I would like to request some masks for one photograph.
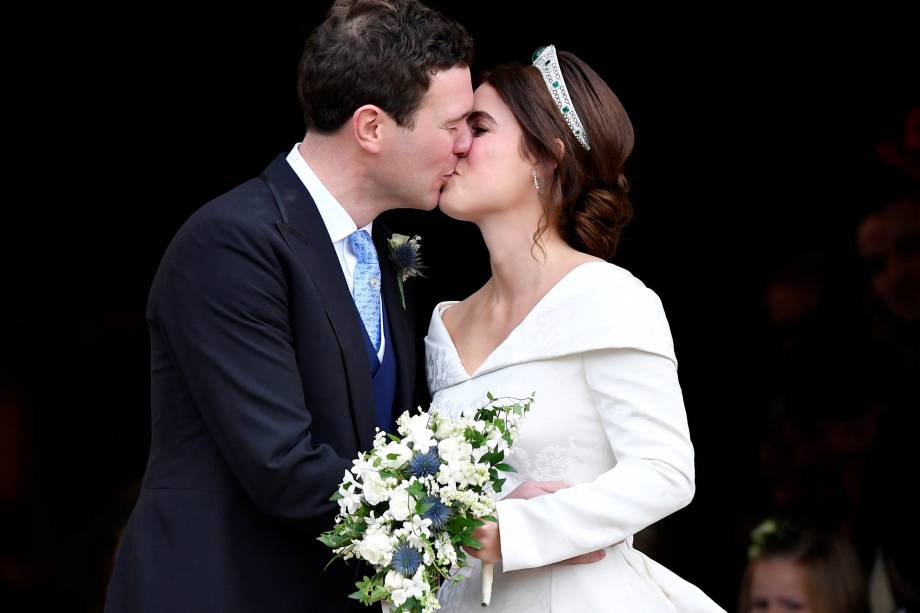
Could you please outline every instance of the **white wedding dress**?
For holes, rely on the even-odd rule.
[[[536,391],[535,403],[522,425],[519,439],[505,461],[519,471],[509,475],[499,499],[525,480],[562,480],[576,485],[532,500],[498,500],[497,507],[503,561],[495,565],[491,613],[590,612],[656,613],[724,611],[697,588],[632,547],[632,537],[638,531],[687,505],[694,495],[694,459],[668,324],[658,296],[623,268],[596,260],[576,267],[554,286],[472,375],[466,372],[440,316],[453,302],[442,302],[435,308],[425,342],[427,374],[434,407],[454,416],[467,407],[485,405],[487,395],[524,397]],[[447,585],[439,593],[443,612],[481,611],[479,562],[474,559],[471,576],[457,586]],[[607,556],[597,564],[553,565],[563,559],[604,548]]]

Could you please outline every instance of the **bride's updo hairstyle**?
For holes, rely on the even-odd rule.
[[[552,59],[545,53],[537,59],[543,69],[549,71],[547,79],[539,67],[514,64],[498,66],[483,77],[483,82],[491,85],[514,114],[523,131],[522,152],[539,161],[552,172],[538,172],[539,193],[544,209],[544,219],[534,238],[536,242],[549,225],[553,225],[571,247],[606,260],[611,259],[615,253],[622,230],[632,217],[632,206],[627,196],[628,185],[623,165],[633,149],[634,137],[632,125],[619,99],[607,85],[587,64],[571,53],[558,51],[558,65],[554,48],[543,48],[536,53],[535,58],[545,49],[552,50]],[[553,78],[553,71],[560,71],[562,79]],[[572,106],[577,114],[574,120],[570,114]],[[557,146],[557,140],[564,144],[563,151]],[[557,89],[549,93],[555,82]]]

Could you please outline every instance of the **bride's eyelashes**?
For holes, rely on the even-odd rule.
[[[485,133],[489,132],[489,129],[483,126],[479,125],[474,125],[470,127],[474,137],[475,138]]]

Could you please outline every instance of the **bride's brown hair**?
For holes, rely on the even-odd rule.
[[[485,75],[482,81],[491,85],[514,114],[523,131],[522,154],[555,167],[550,176],[541,177],[540,195],[544,210],[544,219],[534,238],[536,242],[551,223],[571,247],[607,260],[615,254],[623,228],[632,219],[632,206],[627,196],[628,183],[624,173],[624,165],[633,148],[634,140],[633,127],[619,99],[607,85],[588,65],[571,53],[559,51],[558,57],[564,80],[573,104],[588,136],[590,150],[586,150],[570,130],[551,96],[540,72],[535,67],[516,64],[498,66]],[[564,144],[564,152],[555,146],[556,138]]]

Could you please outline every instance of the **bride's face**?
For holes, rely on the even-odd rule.
[[[473,136],[473,142],[466,157],[459,159],[455,172],[441,194],[440,205],[443,212],[453,218],[468,221],[478,221],[491,214],[538,200],[532,177],[532,163],[524,157],[522,149],[522,131],[514,115],[492,86],[487,83],[475,90],[474,109],[468,119]]]

